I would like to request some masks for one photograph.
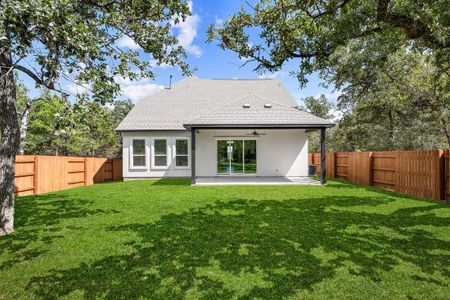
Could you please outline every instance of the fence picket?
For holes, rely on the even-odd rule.
[[[16,195],[20,196],[50,192],[82,185],[87,185],[104,182],[110,180],[118,181],[122,180],[122,159],[116,159],[73,157],[51,156],[26,156],[16,156],[15,191]]]
[[[338,178],[357,183],[367,185],[372,185],[381,188],[397,191],[409,195],[442,200],[447,200],[450,204],[450,154],[449,150],[429,150],[427,151],[363,152],[333,152],[327,154],[328,176]],[[319,153],[311,153],[309,156],[309,162],[316,165],[319,175],[320,160],[316,158]]]

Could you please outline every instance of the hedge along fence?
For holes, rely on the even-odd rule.
[[[118,181],[122,180],[122,159],[117,159],[76,157],[54,156],[27,156],[16,156],[15,177],[15,189],[16,195],[21,196],[51,192],[78,186],[90,185],[107,181]]]
[[[442,200],[450,201],[450,165],[449,150],[434,150],[430,151],[409,151],[387,152],[333,152],[327,153],[326,169],[327,177],[343,179],[356,183],[366,185],[370,185],[381,188],[400,192],[409,195]],[[320,153],[309,153],[309,163],[317,166],[317,174],[320,174]]]

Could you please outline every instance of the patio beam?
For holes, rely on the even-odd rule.
[[[195,159],[196,153],[195,155],[196,147],[196,128],[193,128],[192,126],[191,131],[191,182],[194,186],[196,183],[196,164]]]
[[[326,129],[324,128],[323,127],[320,131],[320,135],[321,155],[321,175],[320,180],[321,184],[326,184],[326,141],[325,143],[326,135]]]

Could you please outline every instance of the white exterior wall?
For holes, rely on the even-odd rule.
[[[258,132],[267,134],[256,137],[245,135],[253,130],[214,130],[200,129],[196,137],[196,175],[200,177],[203,176],[217,176],[217,139],[229,138],[232,139],[256,139],[257,143],[257,176],[308,176],[308,141],[306,133],[303,129],[269,130],[259,129]],[[188,177],[192,174],[190,169],[177,169],[174,165],[174,137],[190,137],[190,132],[186,131],[150,131],[146,132],[123,132],[123,178],[170,177]],[[152,137],[163,137],[168,138],[168,145],[169,165],[167,169],[154,169],[151,166]],[[130,165],[130,151],[131,139],[134,137],[144,137],[146,141],[147,167],[144,169],[133,169]],[[189,145],[189,158],[190,156],[190,143]]]
[[[245,135],[253,130],[201,130],[197,135],[196,160],[196,170],[197,176],[216,176],[217,162],[217,144],[216,140],[223,137],[240,139],[244,138],[256,139],[257,151],[257,176],[308,176],[308,145],[307,136],[304,130],[300,129],[284,130],[268,130],[260,129],[256,131],[267,134],[255,138]]]
[[[191,176],[190,168],[175,168],[174,151],[175,138],[190,137],[190,132],[186,131],[147,131],[145,132],[123,132],[123,175],[124,179],[141,178],[149,178],[153,177],[157,178],[166,177],[187,177]],[[153,153],[152,144],[152,138],[166,138],[167,140],[168,168],[162,168],[160,167],[156,168],[152,167],[151,158],[151,154]],[[146,147],[146,168],[133,168],[131,165],[131,142],[133,138],[144,138]],[[190,140],[189,142],[189,155],[190,153]],[[190,165],[190,155],[189,157],[189,167]]]

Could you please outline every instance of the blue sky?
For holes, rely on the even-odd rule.
[[[221,50],[214,42],[210,44],[206,43],[207,36],[206,32],[209,25],[213,23],[220,23],[235,12],[239,10],[242,5],[246,6],[245,1],[235,0],[222,0],[218,1],[202,0],[194,0],[190,3],[193,15],[183,23],[176,26],[174,32],[180,43],[187,50],[189,66],[197,69],[193,74],[202,79],[214,78],[228,78],[251,79],[261,78],[253,69],[255,65],[248,64],[241,68],[242,62],[234,52]],[[170,75],[173,75],[173,82],[181,80],[183,75],[177,68],[161,67],[155,67],[156,78],[152,80],[146,79],[135,82],[127,80],[119,80],[122,87],[122,97],[136,101],[157,91],[168,84]],[[292,60],[278,72],[263,74],[263,78],[276,78],[282,80],[297,101],[301,104],[300,98],[308,96],[317,96],[324,93],[333,103],[338,95],[330,88],[325,88],[320,86],[321,81],[316,74],[309,76],[309,81],[306,87],[300,89],[297,79],[289,75],[289,71],[298,69],[298,62]],[[39,94],[39,90],[33,89],[34,83],[22,73],[20,76],[29,88],[31,97]],[[63,88],[74,94],[83,90],[83,88],[66,82]],[[129,38],[124,38],[118,41],[122,47],[136,48],[137,47]],[[141,59],[146,59],[143,54]]]

